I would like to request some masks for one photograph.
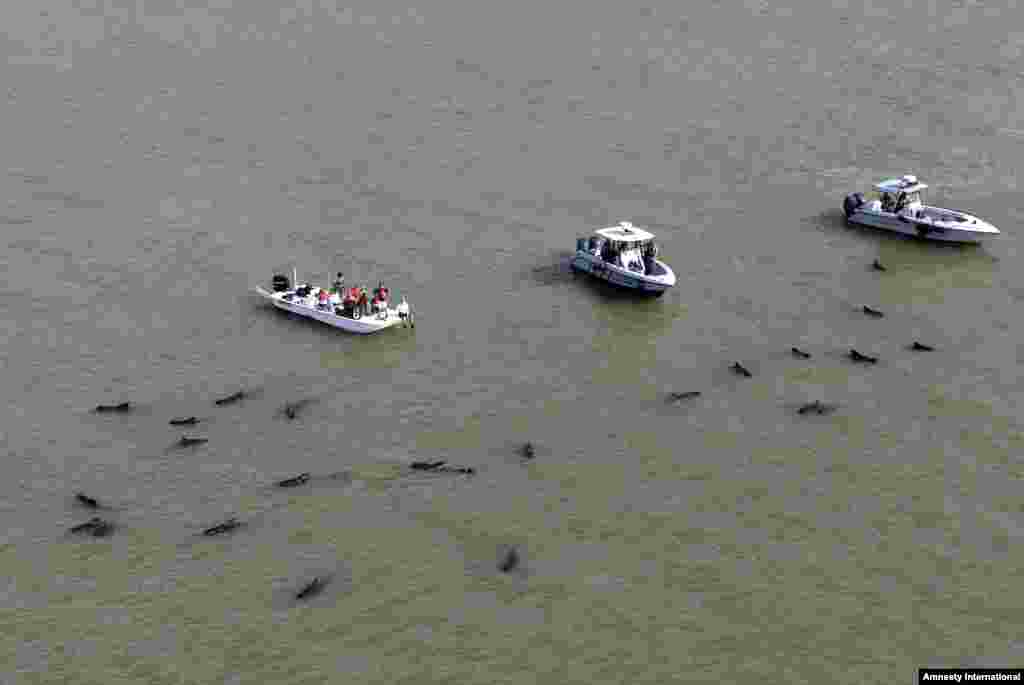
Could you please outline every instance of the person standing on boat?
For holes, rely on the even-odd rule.
[[[378,284],[378,286],[374,291],[374,295],[373,302],[375,306],[375,309],[383,309],[387,307],[388,291],[383,285],[382,279]]]
[[[369,315],[369,305],[368,292],[366,288],[362,287],[359,293],[359,298],[358,305],[363,315]]]
[[[344,278],[342,272],[338,272],[335,280],[333,286],[334,292],[340,295],[343,293],[344,283]]]

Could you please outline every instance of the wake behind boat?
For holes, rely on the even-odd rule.
[[[297,276],[293,270],[294,287],[286,275],[278,274],[273,277],[271,291],[261,287],[253,288],[255,292],[279,309],[322,322],[335,328],[358,334],[371,334],[400,324],[415,327],[413,310],[404,297],[397,306],[391,307],[389,290],[380,283],[371,300],[365,288],[344,288],[341,273],[331,289],[313,286],[308,283],[298,284]]]
[[[658,251],[653,234],[635,227],[629,222],[622,221],[618,226],[599,229],[589,238],[582,237],[577,239],[577,250],[571,264],[574,269],[608,282],[616,286],[641,293],[660,296],[677,281],[675,275],[669,266],[656,258]]]
[[[918,181],[916,176],[906,175],[898,179],[890,179],[877,183],[867,197],[858,192],[847,195],[842,206],[848,222],[855,223],[936,241],[978,244],[1001,233],[997,228],[977,217],[965,212],[922,204],[922,194],[927,185]]]

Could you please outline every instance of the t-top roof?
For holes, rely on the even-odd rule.
[[[915,175],[906,175],[900,178],[884,180],[876,184],[875,188],[880,191],[889,193],[898,192],[910,193],[925,189],[927,185],[919,182]]]
[[[599,229],[594,232],[601,237],[615,241],[646,241],[654,239],[654,235],[646,231],[634,227],[632,223],[623,221],[617,226]]]

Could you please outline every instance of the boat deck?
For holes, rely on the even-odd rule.
[[[925,218],[943,222],[958,223],[965,223],[971,218],[955,211],[931,206],[921,206],[918,211],[918,218]]]

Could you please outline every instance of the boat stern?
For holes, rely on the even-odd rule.
[[[658,275],[649,276],[649,278],[666,288],[672,287],[677,283],[677,278],[672,268],[663,262],[658,261],[658,263],[664,271],[664,272]]]

